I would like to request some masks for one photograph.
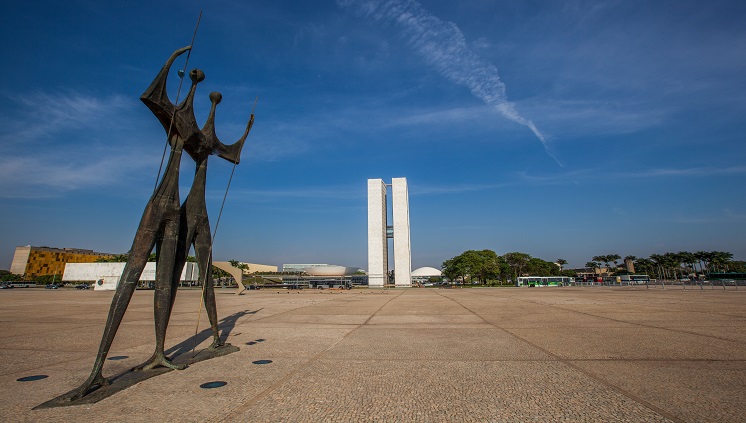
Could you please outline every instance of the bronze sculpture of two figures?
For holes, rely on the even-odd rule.
[[[193,245],[198,265],[200,281],[203,287],[205,308],[211,325],[213,340],[209,349],[219,349],[224,346],[219,336],[211,264],[212,241],[205,199],[205,189],[208,158],[214,154],[234,164],[239,164],[242,147],[253,124],[253,112],[243,135],[235,144],[225,145],[216,136],[214,122],[216,108],[223,96],[215,91],[209,95],[212,105],[207,121],[202,128],[198,127],[194,114],[193,103],[197,85],[206,78],[202,70],[196,69],[190,71],[191,86],[185,99],[176,106],[169,100],[166,89],[167,77],[171,66],[178,56],[190,50],[190,46],[175,51],[169,58],[148,89],[142,94],[141,99],[157,118],[168,134],[170,153],[164,174],[147,204],[134,238],[129,257],[114,295],[96,359],[91,374],[82,385],[70,393],[68,400],[74,401],[84,397],[95,388],[110,384],[102,374],[103,364],[151,251],[156,248],[156,284],[154,296],[155,350],[152,356],[140,369],[146,370],[158,367],[181,369],[186,366],[172,363],[164,354],[165,336],[179,281],[189,250]],[[196,162],[196,170],[191,190],[182,205],[179,198],[179,168],[183,150]]]

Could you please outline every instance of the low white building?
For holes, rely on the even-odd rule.
[[[67,263],[65,267],[62,280],[66,282],[81,281],[94,283],[94,289],[99,290],[114,290],[117,286],[122,273],[125,267],[126,263],[122,262],[107,263]],[[180,280],[183,282],[196,282],[199,277],[199,270],[197,264],[192,262],[187,262],[184,267]],[[155,281],[156,269],[156,262],[147,262],[139,280],[141,282],[150,282]]]
[[[412,280],[416,282],[428,282],[430,278],[435,277],[437,278],[442,277],[442,272],[436,268],[430,267],[422,267],[415,270],[411,272]]]

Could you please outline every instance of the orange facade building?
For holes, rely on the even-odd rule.
[[[93,263],[99,258],[112,256],[112,254],[95,252],[91,250],[68,248],[35,247],[30,246],[24,246],[16,247],[14,257],[11,265],[10,272],[14,274],[24,275],[25,278],[30,278],[47,275],[63,275],[66,263]]]

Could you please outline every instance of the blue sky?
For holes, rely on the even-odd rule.
[[[200,9],[203,15],[188,67],[206,71],[194,104],[200,125],[209,113],[211,90],[224,94],[216,118],[217,134],[225,144],[239,139],[257,95],[256,121],[234,176],[214,245],[214,259],[267,263],[330,263],[367,268],[366,179],[408,177],[413,267],[435,266],[467,249],[491,249],[500,254],[518,250],[549,261],[564,257],[574,268],[601,254],[646,256],[669,251],[722,250],[746,260],[746,142],[746,3],[739,1],[534,0],[395,1],[277,1],[145,2],[9,2],[0,17],[4,67],[0,87],[0,187],[0,268],[9,268],[15,246],[30,245],[83,248],[115,253],[127,251],[155,180],[165,140],[164,131],[139,98],[172,51],[189,44]],[[232,166],[215,157],[210,164],[208,200],[213,228]],[[193,161],[185,157],[181,178],[183,197],[191,183]],[[176,96],[178,78],[170,78],[170,97]]]

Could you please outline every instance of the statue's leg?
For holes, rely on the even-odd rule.
[[[175,262],[172,277],[171,299],[170,299],[168,312],[166,313],[168,321],[170,321],[170,317],[175,301],[176,293],[180,279],[181,274],[188,255],[188,250],[192,241],[188,241],[192,236],[188,231],[186,220],[183,208],[182,207],[180,218],[180,227],[176,250]],[[132,370],[141,370],[147,365],[153,362],[156,357],[155,351],[144,363],[133,368]],[[157,242],[157,251],[156,255],[160,257],[159,253],[161,245],[160,239]]]
[[[158,216],[151,200],[147,205],[134,239],[130,254],[113,297],[97,356],[90,376],[76,391],[71,400],[82,398],[95,386],[104,386],[109,384],[108,380],[101,375],[103,365],[112,343],[147,261],[149,255],[153,248],[158,230]]]
[[[171,297],[169,305],[168,316],[169,320],[174,305],[178,286],[180,282],[183,269],[187,260],[188,254],[193,238],[193,230],[190,230],[187,224],[187,220],[184,208],[182,206],[180,213],[180,217],[178,237],[174,265],[171,277]]]
[[[172,305],[172,283],[179,231],[179,222],[178,211],[166,220],[162,238],[159,242],[156,276],[156,287],[154,297],[154,308],[156,345],[153,359],[142,368],[146,370],[161,366],[179,370],[184,369],[187,365],[176,365],[167,360],[164,354],[164,348],[166,333]]]
[[[194,245],[195,249],[195,255],[198,263],[199,271],[199,276],[202,284],[203,296],[205,307],[211,327],[213,336],[213,341],[210,348],[216,348],[224,345],[219,336],[217,314],[215,298],[214,285],[212,274],[211,239],[209,225],[206,219],[201,226],[197,229]]]

